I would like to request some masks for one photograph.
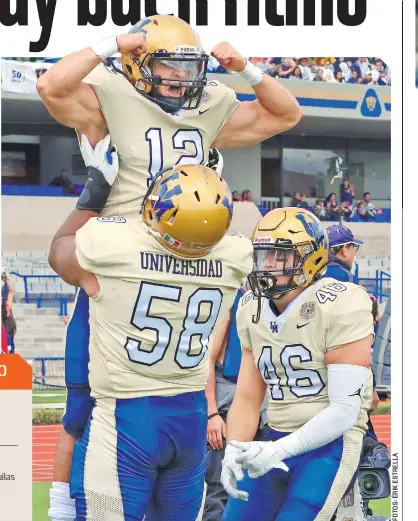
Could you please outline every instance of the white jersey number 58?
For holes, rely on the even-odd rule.
[[[141,347],[143,341],[128,337],[125,346],[129,359],[133,362],[151,366],[163,359],[169,346],[172,341],[177,341],[174,359],[178,366],[185,369],[196,367],[203,359],[207,350],[210,336],[214,328],[222,302],[223,294],[219,289],[203,288],[197,289],[189,298],[186,306],[180,303],[182,287],[142,282],[139,291],[132,317],[131,324],[140,331],[150,330],[156,332],[156,341],[153,346],[147,345],[146,350]],[[149,314],[153,300],[171,301],[178,304],[178,313],[181,314],[182,328],[178,338],[172,339],[173,327],[167,319],[162,316]],[[200,314],[201,303],[208,303],[210,307],[210,314],[206,321],[201,321]],[[200,352],[196,354],[190,354],[193,336],[199,337],[200,347]]]

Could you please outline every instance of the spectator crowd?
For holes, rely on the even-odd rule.
[[[391,86],[391,70],[383,60],[377,57],[337,57],[313,58],[309,57],[295,58],[282,58],[278,57],[266,58],[258,58],[254,57],[249,60],[265,73],[278,79],[287,79],[295,81],[317,81],[335,83],[362,84],[369,84],[385,86]],[[214,57],[210,58],[208,70],[213,73],[227,73],[226,69],[222,68]]]
[[[304,57],[300,58],[262,57],[251,57],[250,61],[267,74],[278,79],[287,79],[297,81],[317,81],[335,83],[364,84],[371,84],[384,86],[391,85],[391,71],[387,64],[381,59],[377,57],[332,57],[318,58]],[[60,58],[9,57],[5,59],[21,62],[35,62],[56,63]],[[209,58],[208,72],[217,74],[228,73],[213,56]]]
[[[383,212],[372,203],[370,192],[365,192],[362,199],[355,202],[355,194],[353,186],[346,177],[341,182],[339,198],[336,193],[331,193],[324,199],[317,199],[313,208],[309,207],[306,194],[296,191],[293,195],[291,206],[311,210],[320,220],[327,221],[333,221],[340,222],[344,220],[349,221],[353,220],[356,216],[363,221],[372,221],[376,219],[376,215],[381,215]]]

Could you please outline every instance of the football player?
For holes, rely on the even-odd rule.
[[[271,211],[258,224],[253,236],[255,267],[249,278],[252,291],[242,297],[237,316],[238,328],[243,354],[235,397],[227,421],[227,437],[229,441],[223,462],[222,481],[230,496],[223,517],[223,521],[330,521],[357,468],[371,400],[372,380],[370,368],[371,346],[374,334],[370,300],[364,288],[350,283],[340,283],[330,278],[319,279],[326,266],[328,255],[327,235],[320,221],[306,209],[284,208]],[[263,441],[251,441],[258,427],[259,411],[267,385],[270,391],[267,414],[269,427]],[[243,468],[249,473],[244,477]]]
[[[153,176],[161,170],[178,164],[203,163],[207,161],[209,148],[232,148],[253,145],[296,125],[301,117],[300,106],[288,90],[245,59],[227,41],[217,45],[211,52],[226,69],[237,72],[254,89],[257,101],[239,103],[233,90],[216,81],[208,82],[206,74],[208,57],[203,50],[197,33],[183,20],[167,15],[155,15],[140,21],[127,34],[108,38],[91,47],[66,56],[39,78],[37,89],[47,108],[57,121],[76,130],[80,137],[83,133],[93,147],[110,132],[120,158],[120,173],[102,209],[103,201],[84,200],[79,202],[78,209],[101,211],[103,215],[126,215],[138,212],[138,198],[142,198]],[[122,71],[114,65],[106,67],[103,62],[109,63],[108,58],[121,52]]]
[[[40,95],[53,117],[63,125],[76,129],[84,158],[110,132],[120,158],[119,174],[110,183],[97,168],[91,168],[85,189],[67,223],[67,229],[77,229],[92,216],[135,215],[152,177],[162,169],[176,165],[195,163],[204,164],[208,159],[210,147],[232,148],[256,144],[297,124],[301,117],[300,107],[289,91],[250,63],[227,42],[217,45],[211,53],[226,69],[237,72],[254,89],[257,101],[239,103],[233,90],[215,81],[208,82],[206,75],[208,57],[203,51],[198,35],[187,23],[178,18],[166,15],[159,15],[140,20],[128,34],[108,38],[86,49],[66,56],[39,78],[37,86]],[[92,404],[89,394],[88,377],[88,340],[89,336],[88,313],[89,302],[85,290],[80,290],[73,315],[67,331],[66,360],[67,407],[56,458],[54,482],[67,483],[74,440],[83,432]],[[122,70],[109,66],[108,59],[117,52],[121,53]]]
[[[195,521],[201,504],[204,483],[207,418],[207,403],[204,391],[208,375],[208,342],[217,325],[218,317],[223,317],[232,306],[237,292],[252,268],[252,243],[247,239],[227,231],[232,217],[232,198],[228,187],[215,171],[201,165],[189,165],[174,168],[156,177],[147,192],[142,207],[142,216],[93,218],[73,235],[63,235],[51,245],[50,263],[66,282],[83,288],[90,299],[90,354],[89,379],[94,406],[82,439],[76,443],[72,463],[71,492],[76,501],[77,521],[100,519],[103,513],[116,520],[141,520],[147,511],[147,520],[173,520]]]

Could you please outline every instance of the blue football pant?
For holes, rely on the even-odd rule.
[[[73,436],[80,438],[83,433],[94,404],[94,400],[90,396],[90,387],[88,381],[89,347],[90,328],[89,325],[89,298],[84,290],[80,289],[77,295],[73,314],[67,328],[65,355],[65,378],[67,389],[66,411],[63,420],[64,429]]]
[[[111,399],[98,399],[82,439],[76,442],[74,453],[70,487],[72,496],[76,499],[77,521],[100,521],[105,518],[114,521],[140,521],[146,513],[146,521],[195,521],[200,509],[203,495],[206,460],[207,401],[204,392],[197,392],[168,397],[151,397],[119,400]],[[105,511],[109,517],[103,517]]]

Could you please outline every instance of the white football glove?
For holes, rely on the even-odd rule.
[[[219,177],[222,177],[223,168],[224,166],[224,162],[223,157],[219,150],[214,148],[215,149],[210,149],[208,162],[203,166],[205,166],[212,169],[216,172],[218,173]]]
[[[237,456],[242,453],[242,450],[237,448],[228,442],[225,451],[225,455],[222,463],[221,482],[229,496],[246,501],[248,501],[248,492],[239,490],[237,487],[237,481],[244,479],[244,474],[240,465],[236,461]]]
[[[58,482],[53,482],[52,487],[49,491],[50,501],[50,507],[48,511],[48,517],[50,517],[52,521],[74,521],[76,518],[76,513],[75,500],[70,498],[70,489],[68,483]]]
[[[87,168],[88,178],[76,206],[80,210],[86,210],[95,212],[99,214],[104,209],[111,190],[111,188],[116,179],[119,169],[119,161],[116,146],[110,146],[110,133],[103,140],[99,141],[95,148],[92,148],[87,136],[82,135],[80,141],[80,149]]]
[[[103,139],[97,143],[96,147],[93,149],[86,135],[82,134],[80,142],[80,150],[86,166],[96,168],[102,172],[108,184],[112,186],[118,174],[119,168],[119,160],[116,146],[110,146],[111,138],[109,134]]]
[[[273,442],[272,441],[262,442],[258,441],[248,442],[230,441],[231,445],[240,450],[241,454],[237,455],[235,459],[236,464],[240,464],[243,469],[247,469],[250,478],[256,478],[265,474],[273,468],[281,468],[287,472],[290,470],[283,461],[289,454],[281,447],[280,440]]]

